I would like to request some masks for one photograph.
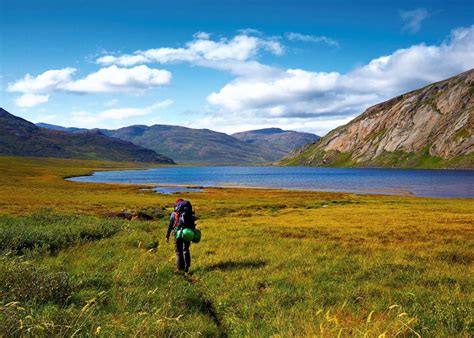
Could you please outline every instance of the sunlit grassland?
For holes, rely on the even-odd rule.
[[[473,313],[474,203],[468,199],[441,199],[253,189],[207,189],[202,193],[186,193],[180,195],[191,200],[200,219],[198,224],[203,234],[203,242],[191,246],[193,276],[174,275],[174,249],[163,241],[167,216],[176,197],[141,191],[139,186],[65,182],[62,177],[89,173],[95,170],[134,168],[136,164],[66,160],[0,158],[0,249],[2,253],[0,264],[0,331],[7,334],[70,335],[229,335],[233,336],[306,335],[334,336],[369,335],[473,336]],[[109,211],[157,209],[155,221],[130,221],[106,218]]]

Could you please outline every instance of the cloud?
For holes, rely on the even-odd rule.
[[[228,70],[239,75],[245,72],[246,62],[253,62],[259,52],[265,51],[275,55],[283,55],[284,49],[280,42],[274,39],[264,38],[241,33],[235,36],[231,39],[223,38],[216,40],[212,40],[209,33],[199,32],[194,35],[194,40],[186,43],[184,47],[176,48],[165,47],[136,51],[132,54],[126,54],[117,56],[111,55],[106,55],[97,59],[96,62],[103,65],[111,65],[130,66],[138,64],[151,63],[157,63],[164,64],[182,62],[189,63],[205,67]],[[245,69],[240,73],[240,68]]]
[[[120,92],[139,91],[150,88],[169,84],[172,76],[170,72],[166,70],[155,69],[149,68],[144,65],[138,66],[131,68],[120,68],[114,65],[106,68],[103,68],[96,72],[88,75],[84,78],[78,80],[62,83],[58,88],[64,91],[76,93],[109,93]]]
[[[320,42],[325,43],[331,46],[338,47],[339,47],[339,43],[335,40],[325,36],[304,35],[299,33],[289,32],[290,33],[285,33],[285,36],[288,40],[293,41],[311,42],[318,43]]]
[[[15,104],[19,107],[24,108],[28,108],[36,106],[43,103],[48,102],[49,98],[49,95],[28,94],[23,94],[23,95],[15,99]]]
[[[46,93],[54,90],[64,83],[71,81],[71,77],[77,70],[73,68],[62,68],[64,69],[53,70],[49,70],[35,77],[31,76],[30,74],[26,74],[24,78],[8,85],[7,91],[11,92],[32,93]]]
[[[246,29],[241,29],[237,30],[238,33],[242,35],[254,35],[263,36],[263,32],[262,32],[259,30],[252,28],[244,28]]]
[[[170,83],[172,76],[170,72],[166,70],[154,69],[143,65],[130,68],[121,68],[113,65],[92,73],[81,79],[74,80],[72,77],[77,70],[73,68],[67,68],[56,70],[49,70],[35,77],[28,74],[22,79],[8,85],[7,91],[25,94],[15,99],[16,104],[20,107],[32,107],[48,101],[50,93],[57,92],[64,92],[86,94],[97,93],[137,92],[154,87],[166,85]]]
[[[228,116],[237,115],[243,119],[269,119],[280,120],[284,118],[305,119],[314,119],[326,116],[341,118],[355,115],[363,111],[366,107],[427,84],[444,79],[470,69],[474,68],[474,26],[454,30],[446,41],[437,46],[415,45],[405,49],[400,49],[389,55],[377,58],[364,65],[344,74],[336,72],[315,72],[298,69],[281,70],[266,77],[238,77],[216,92],[211,93],[206,99],[209,103],[220,110],[219,114]]]
[[[399,13],[402,19],[405,23],[402,29],[404,31],[408,31],[412,33],[416,33],[420,30],[422,22],[429,17],[428,11],[424,8],[417,8],[417,9],[405,11],[400,11]]]
[[[329,129],[333,129],[350,121],[351,117],[344,116],[336,117],[321,116],[310,119],[304,118],[268,118],[256,116],[243,118],[239,114],[231,115],[223,115],[213,114],[208,116],[202,117],[194,121],[188,120],[183,125],[192,128],[203,128],[217,130],[230,134],[241,131],[274,127],[279,126],[287,130],[292,130],[310,132],[320,135],[324,135]]]
[[[104,122],[107,123],[106,127],[110,127],[114,122],[126,120],[130,118],[148,115],[159,109],[164,109],[170,106],[174,103],[172,99],[167,99],[142,108],[132,107],[107,109],[99,112],[79,111],[75,111],[70,114],[70,120],[72,124],[78,127],[85,127],[89,128],[92,126],[101,126]]]
[[[206,32],[198,32],[194,34],[193,37],[197,39],[210,39],[211,34]]]

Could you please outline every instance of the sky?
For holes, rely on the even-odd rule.
[[[278,1],[223,1],[67,0],[0,0],[0,106],[13,114],[34,122],[43,122],[65,126],[112,129],[135,124],[168,124],[210,129],[227,133],[271,127],[311,132],[321,135],[351,120],[369,106],[425,85],[474,68],[474,6],[471,1],[448,0],[414,1]]]

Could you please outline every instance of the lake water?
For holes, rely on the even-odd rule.
[[[81,182],[128,183],[139,184],[151,184],[173,186],[231,187],[260,187],[305,190],[404,195],[409,195],[435,197],[474,197],[474,171],[458,170],[429,170],[329,168],[287,167],[241,167],[217,166],[215,167],[170,167],[145,170],[117,171],[103,171],[97,172],[90,176],[75,177],[69,180]]]
[[[179,192],[201,192],[204,190],[199,188],[183,187],[154,187],[156,188],[146,189],[141,189],[144,190],[150,190],[163,194],[167,194],[167,195]]]

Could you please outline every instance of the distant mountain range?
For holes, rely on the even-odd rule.
[[[42,128],[53,130],[68,132],[77,132],[88,131],[88,129],[82,128],[68,127],[64,127],[56,125],[45,123],[37,123],[36,126]]]
[[[279,128],[266,128],[268,129],[263,129],[247,131],[232,134],[233,137],[252,145],[260,149],[264,149],[268,152],[276,154],[279,159],[292,150],[307,144],[312,143],[320,139],[321,138],[317,135],[309,133],[290,131],[286,131]]]
[[[152,150],[169,157],[179,163],[186,164],[215,164],[220,165],[259,164],[273,162],[281,158],[294,148],[319,139],[317,135],[292,131],[286,131],[276,128],[265,129],[250,131],[229,135],[207,129],[196,129],[177,126],[163,125],[146,126],[142,125],[135,125],[114,130],[98,129],[102,134],[131,142],[139,146]],[[42,123],[36,125],[45,128],[73,133],[84,132],[85,129],[75,128],[68,128]]]
[[[368,108],[365,112],[347,124],[333,130],[316,143],[307,145],[295,150],[278,163],[285,165],[328,166],[347,167],[406,167],[429,168],[465,168],[474,169],[474,69],[457,76],[435,83]]]
[[[126,141],[114,138],[104,135],[98,131],[83,131],[74,133],[62,131],[41,128],[30,122],[15,116],[0,107],[0,155],[7,156],[25,156],[42,157],[87,159],[121,161],[142,162],[169,164],[174,164],[173,160],[165,156],[157,154],[155,151],[143,148]]]

